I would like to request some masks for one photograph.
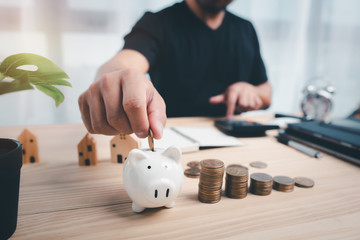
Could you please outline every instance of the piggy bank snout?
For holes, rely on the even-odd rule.
[[[157,203],[161,202],[165,202],[171,199],[172,199],[173,193],[174,195],[175,186],[172,182],[166,179],[162,179],[149,184],[149,185],[146,191],[147,198],[152,202]]]

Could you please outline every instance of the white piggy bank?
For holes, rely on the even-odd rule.
[[[124,185],[128,195],[133,201],[132,206],[133,212],[141,212],[146,208],[153,208],[165,206],[169,208],[174,206],[174,200],[180,192],[183,180],[183,170],[180,161],[181,155],[181,151],[178,147],[172,146],[165,150],[156,150],[156,152],[134,149],[130,152],[124,165],[123,176]]]

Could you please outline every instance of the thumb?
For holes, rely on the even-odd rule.
[[[148,102],[147,110],[148,114],[149,124],[152,130],[155,139],[159,139],[161,138],[163,134],[163,130],[165,126],[167,118],[166,113],[166,106],[164,101],[161,96],[157,93],[155,93],[153,98]]]
[[[209,99],[209,101],[212,105],[213,104],[225,103],[225,96],[224,94],[220,94],[215,96],[214,96]]]

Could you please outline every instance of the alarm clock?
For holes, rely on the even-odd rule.
[[[326,81],[321,78],[315,78],[308,82],[306,86],[303,91],[304,96],[301,102],[301,108],[305,118],[308,120],[322,121],[326,120],[329,116],[333,106],[333,96],[335,92],[335,88]]]

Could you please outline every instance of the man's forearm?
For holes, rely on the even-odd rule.
[[[146,58],[140,53],[134,50],[121,50],[121,51],[108,61],[99,68],[97,72],[95,77],[95,81],[101,79],[104,74],[107,73],[124,69],[135,69],[144,73],[144,74],[148,71],[149,67],[149,64]]]

